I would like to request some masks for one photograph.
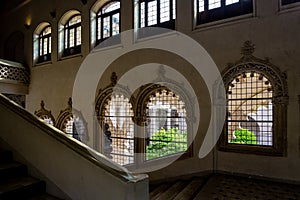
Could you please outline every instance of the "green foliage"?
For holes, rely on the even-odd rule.
[[[150,139],[150,143],[146,148],[146,158],[147,160],[161,157],[186,151],[187,149],[187,133],[186,131],[182,132],[177,128],[171,128],[166,131],[166,130],[162,128],[152,135]]]
[[[252,144],[256,145],[257,143],[256,136],[253,134],[254,133],[246,129],[241,128],[243,129],[236,130],[234,131],[234,135],[237,137],[234,139],[230,140],[230,143],[241,144]]]

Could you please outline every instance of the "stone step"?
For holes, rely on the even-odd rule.
[[[7,150],[0,149],[0,163],[3,163],[8,162],[13,160],[13,156],[11,151],[7,151]]]
[[[193,199],[193,198],[203,186],[205,184],[206,180],[203,178],[195,178],[189,182],[185,188],[183,188],[183,189],[180,193],[175,196],[174,200],[188,200]]]
[[[50,195],[44,194],[42,195],[35,196],[28,198],[26,199],[28,200],[62,200],[60,199]]]
[[[186,181],[178,181],[176,182],[174,183],[176,184],[171,185],[168,189],[156,198],[156,200],[163,200],[172,199],[189,183]]]
[[[158,185],[153,186],[152,185],[153,189],[150,188],[150,191],[149,198],[153,200],[157,198],[164,192],[169,188],[171,183],[165,183]]]
[[[11,199],[22,199],[37,195],[44,194],[46,189],[46,187],[45,182],[39,180],[31,177],[20,177],[18,178],[8,179],[8,180],[0,184],[0,199],[2,200]]]
[[[0,182],[2,182],[7,179],[12,178],[20,177],[23,176],[27,175],[27,169],[26,165],[20,164],[22,163],[14,162],[11,162],[7,163],[0,163]]]

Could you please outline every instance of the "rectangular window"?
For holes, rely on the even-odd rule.
[[[208,8],[209,10],[221,7],[221,0],[209,0]]]
[[[80,26],[76,28],[76,46],[81,45],[81,26]]]
[[[49,37],[49,45],[48,43],[49,47],[49,53],[51,53],[52,52],[51,45],[52,47],[51,42],[51,37]]]
[[[102,36],[101,29],[101,18],[98,18],[97,29],[97,39],[100,40]]]
[[[70,29],[69,32],[70,36],[69,34],[69,47],[74,47],[75,45],[74,41],[75,39],[74,32],[76,31],[74,29]]]
[[[198,11],[197,14],[197,25],[213,22],[224,19],[226,19],[243,15],[253,13],[253,0],[196,0],[197,2],[196,6]]]
[[[112,35],[115,35],[119,34],[119,25],[120,13],[116,13],[118,14],[114,14],[112,17]]]
[[[154,25],[157,24],[157,1],[155,0],[156,1],[149,2],[148,5],[148,14],[147,12],[148,16],[147,16],[148,18],[148,26]]]
[[[140,27],[145,27],[145,2],[143,2],[139,5],[141,6],[140,11]]]
[[[295,3],[300,2],[300,0],[281,0],[281,4],[284,5],[292,4]]]
[[[160,20],[161,24],[163,22],[169,21],[170,19],[170,0],[161,0],[160,7]]]
[[[173,11],[173,19],[176,19],[176,0],[173,0],[173,5],[172,3],[173,9],[172,13]]]
[[[105,17],[103,20],[103,28],[104,26],[103,31],[103,37],[105,38],[110,37],[110,30],[111,32],[110,27],[110,17]]]
[[[47,50],[48,44],[48,38],[45,38],[44,40],[43,51],[43,55],[45,55],[49,52],[47,52],[48,48]]]
[[[226,0],[225,6],[226,4],[226,6],[231,4],[238,3],[240,1],[238,0]]]
[[[204,0],[199,0],[198,5],[199,3],[198,8],[198,12],[203,12],[204,10]]]

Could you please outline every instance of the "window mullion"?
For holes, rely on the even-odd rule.
[[[208,4],[209,2],[208,2],[209,0],[204,0],[204,11],[208,11]],[[199,0],[198,0],[199,1]],[[198,2],[199,3],[199,2]]]
[[[161,4],[160,5],[160,0],[156,0],[157,2],[157,24],[160,24],[161,22],[160,12],[160,8]]]
[[[145,4],[145,11],[144,15],[145,21],[145,27],[149,26],[148,25],[148,3],[150,2],[146,1],[145,2],[144,6]]]

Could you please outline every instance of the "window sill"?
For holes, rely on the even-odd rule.
[[[52,63],[52,61],[44,61],[46,62],[41,62],[34,64],[34,67],[37,67],[47,65],[51,65]]]
[[[286,156],[284,152],[284,151],[279,148],[276,149],[274,146],[266,146],[252,145],[248,145],[230,144],[226,144],[228,145],[223,145],[219,146],[218,151],[221,152],[239,153],[246,154],[250,154],[266,156],[282,157]]]
[[[134,42],[136,43],[145,42],[157,39],[160,39],[166,37],[174,36],[178,35],[177,31],[163,28],[155,27],[145,27],[142,29],[148,29],[153,32],[151,35],[142,37],[139,37],[139,34],[137,30],[135,33],[135,37]],[[158,31],[155,31],[156,30]]]
[[[79,57],[83,57],[84,56],[80,53],[78,54],[71,55],[65,56],[60,58],[59,61],[62,61],[70,59]]]
[[[216,21],[203,24],[197,25],[194,28],[193,32],[203,31],[207,30],[221,27],[226,26],[232,25],[234,24],[243,23],[254,20],[259,19],[252,14],[254,13],[250,13],[250,14],[243,15],[235,17],[224,19]]]
[[[300,9],[300,2],[298,2],[294,3],[285,5],[280,5],[278,14],[283,14],[292,12],[299,11]]]

